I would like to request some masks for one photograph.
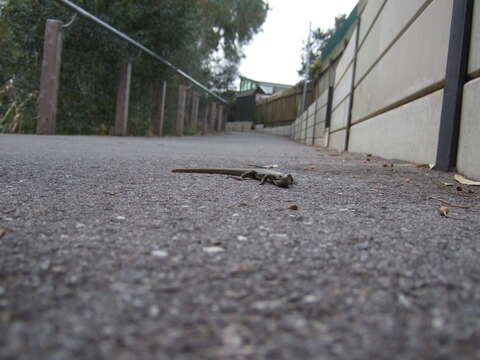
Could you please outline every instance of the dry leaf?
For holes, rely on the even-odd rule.
[[[385,163],[381,166],[386,167],[392,167],[395,165],[393,163],[389,162]]]
[[[438,211],[441,216],[448,217],[449,209],[449,208],[445,206],[442,206],[438,208]]]
[[[293,210],[298,210],[298,206],[299,205],[293,204],[289,206],[288,209]]]
[[[436,164],[430,163],[432,164],[416,164],[416,167],[423,168],[427,168],[432,169],[434,168]]]
[[[253,205],[248,203],[242,202],[241,202],[237,205],[239,206],[246,207],[251,206]]]
[[[7,233],[7,229],[3,227],[0,227],[0,238],[1,238]]]
[[[404,181],[407,183],[410,183],[411,181],[411,179],[410,178],[406,178]]]
[[[310,166],[309,166],[303,169],[306,171],[311,170],[318,170],[318,168],[316,166],[312,165]]]
[[[375,188],[371,190],[375,192],[380,192],[380,190]]]
[[[480,186],[480,181],[473,181],[466,178],[461,175],[457,174],[454,177],[455,180],[460,183],[464,185],[475,186]]]

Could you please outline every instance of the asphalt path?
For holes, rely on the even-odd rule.
[[[480,358],[480,189],[455,184],[452,173],[437,172],[424,167],[357,154],[343,154],[301,145],[286,138],[257,134],[227,134],[223,136],[172,138],[139,138],[0,135],[0,359],[468,359]],[[278,165],[278,171],[293,174],[296,184],[287,190],[253,180],[238,181],[228,176],[170,173],[175,167],[245,167],[252,165]],[[439,206],[447,206],[450,218],[440,215]]]

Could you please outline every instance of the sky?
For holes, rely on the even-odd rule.
[[[344,13],[348,15],[359,0],[268,0],[270,9],[263,27],[263,31],[258,33],[248,45],[244,47],[245,58],[241,62],[239,70],[241,75],[255,80],[293,85],[301,79],[297,73],[301,65],[301,54],[302,48],[308,37],[310,20],[314,29],[320,27],[325,30],[334,26],[335,16]]]

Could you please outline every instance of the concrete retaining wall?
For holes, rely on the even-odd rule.
[[[292,126],[292,133],[295,140],[309,144],[320,145],[327,143],[330,148],[343,151],[346,144],[349,151],[370,153],[387,158],[400,159],[421,163],[435,163],[437,152],[447,62],[454,0],[368,0],[359,17],[359,23],[341,56],[329,70],[334,72],[334,88],[330,128],[319,133],[313,133],[312,106],[318,111],[320,97],[304,114],[300,115]],[[468,70],[470,81],[465,85],[457,161],[457,170],[475,179],[480,179],[480,156],[477,150],[480,139],[480,62],[480,0],[475,0],[474,4],[472,34]],[[354,78],[354,91],[351,95],[352,77]],[[329,115],[325,112],[319,119],[324,119]],[[359,31],[358,44],[355,31]],[[351,126],[347,123],[351,115]]]
[[[476,0],[474,6],[471,42],[468,73],[471,77],[475,77],[475,79],[467,83],[464,87],[462,113],[459,142],[457,161],[457,169],[462,173],[469,177],[480,180],[480,154],[479,150],[480,140],[480,53],[480,1]]]
[[[327,115],[328,87],[309,107],[291,126],[291,133],[292,138],[299,142],[310,145],[325,145],[325,137],[326,131],[325,124]]]

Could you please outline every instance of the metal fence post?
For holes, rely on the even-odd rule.
[[[182,136],[183,134],[185,115],[186,96],[186,92],[187,88],[183,85],[179,85],[178,94],[178,100],[177,113],[175,127],[175,135],[178,136]]]
[[[163,136],[163,128],[165,113],[165,108],[167,81],[163,81],[161,92],[158,86],[158,92],[155,97],[156,105],[155,103],[155,108],[152,119],[153,125],[153,131],[154,135],[159,136]]]
[[[463,91],[464,86],[467,79],[472,23],[474,4],[474,0],[455,0],[453,6],[445,79],[445,83],[438,140],[435,169],[445,171],[453,169],[456,165],[460,131]]]
[[[131,79],[132,62],[128,62],[122,64],[120,69],[119,82],[117,92],[116,113],[114,135],[117,136],[127,136],[127,127],[129,108],[130,87]]]
[[[58,97],[60,78],[61,59],[63,38],[62,33],[62,22],[58,20],[47,20],[46,24],[44,42],[42,68],[41,72],[40,89],[38,111],[38,118],[36,130],[37,134],[55,134]]]

